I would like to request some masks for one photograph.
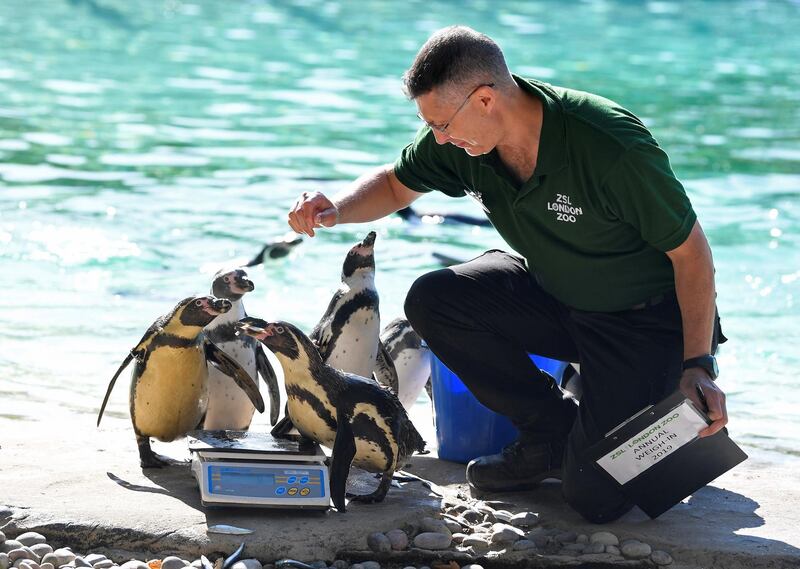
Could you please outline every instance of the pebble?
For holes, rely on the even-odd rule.
[[[466,547],[472,547],[476,549],[484,550],[488,550],[490,547],[490,543],[491,535],[486,533],[479,533],[466,536],[462,542],[462,545]]]
[[[515,542],[513,546],[513,550],[518,551],[524,551],[537,548],[535,542],[526,539],[522,539],[516,542]]]
[[[509,523],[513,516],[513,514],[506,510],[495,510],[494,513],[495,519],[499,521]]]
[[[2,544],[6,539],[6,537],[3,531],[0,531],[0,544]]]
[[[433,550],[439,550],[448,548],[450,546],[452,539],[451,535],[437,532],[424,532],[417,535],[414,539],[414,545],[420,549]]]
[[[46,543],[47,539],[43,535],[36,532],[25,532],[17,537],[16,540],[24,545],[29,547],[33,545]]]
[[[74,559],[73,563],[76,568],[80,567],[84,568],[88,568],[92,567],[92,564],[86,561],[83,557],[79,556],[78,556]]]
[[[36,544],[30,547],[31,551],[33,551],[40,558],[44,557],[47,554],[53,552],[53,548],[49,545],[45,543],[40,544]]]
[[[515,542],[524,536],[524,532],[520,529],[503,523],[497,523],[492,526],[492,531],[491,544],[510,544]]]
[[[420,528],[422,532],[429,532],[445,534],[449,537],[452,533],[443,520],[427,517],[423,517],[420,523]]]
[[[585,546],[583,553],[586,554],[595,554],[604,553],[606,546],[601,543],[590,543]]]
[[[615,546],[619,545],[619,541],[616,535],[610,532],[606,531],[601,531],[593,533],[590,537],[590,543],[597,543],[602,544],[608,546]]]
[[[262,569],[263,565],[257,559],[251,558],[249,559],[239,560],[231,566],[231,569]]]
[[[571,543],[575,542],[577,538],[577,533],[570,531],[562,532],[555,535],[555,541],[562,543],[562,544],[567,543]]]
[[[15,562],[20,559],[25,560],[25,559],[34,561],[39,562],[41,558],[34,553],[29,547],[23,546],[23,547],[13,550],[8,553],[8,557],[11,562]]]
[[[621,551],[620,551],[619,547],[618,547],[614,545],[607,545],[605,550],[606,552],[607,553],[619,556],[621,555]]]
[[[40,569],[55,569],[55,567],[50,563],[41,563],[40,565]]]
[[[650,556],[652,552],[651,546],[647,544],[634,539],[623,541],[620,548],[623,556],[630,559],[643,559]]]
[[[469,564],[461,567],[461,569],[484,569],[482,565],[478,564]]]
[[[59,568],[61,565],[70,564],[75,559],[76,555],[70,548],[64,547],[55,550],[52,555],[54,555],[57,562],[49,561]],[[43,558],[43,562],[45,561]]]
[[[0,520],[4,520],[12,517],[13,514],[12,509],[6,506],[0,506]]]
[[[471,524],[476,524],[482,521],[484,516],[481,513],[474,509],[466,509],[461,515],[461,517]]]
[[[190,564],[188,562],[176,556],[168,556],[162,560],[161,569],[182,569]]]
[[[454,533],[462,531],[462,527],[469,524],[463,524],[458,521],[450,519],[443,519],[442,521],[451,533]]]
[[[402,551],[407,549],[409,544],[409,539],[407,533],[400,529],[394,529],[387,532],[386,535],[391,545],[391,549],[397,551]]]
[[[363,565],[360,563],[356,563],[352,565],[351,564],[350,569],[364,569]]]
[[[391,542],[387,536],[380,532],[372,532],[367,537],[367,545],[370,550],[376,553],[387,553],[392,550],[392,546]]]
[[[576,543],[587,544],[589,543],[589,536],[585,534],[579,534],[576,539]]]
[[[454,533],[452,536],[452,543],[459,544],[461,544],[463,541],[467,536],[467,534],[461,533]]]
[[[538,548],[543,548],[550,544],[552,540],[551,536],[548,535],[546,531],[541,528],[539,528],[529,532],[525,535],[525,539],[529,540],[534,542]]]
[[[92,553],[85,556],[84,555],[84,559],[88,562],[93,565],[100,561],[107,560],[107,558],[104,554]]]
[[[8,568],[10,564],[7,553],[3,552],[0,552],[0,569],[8,569]]]
[[[650,559],[657,565],[662,566],[672,564],[673,560],[670,554],[662,550],[656,550],[651,553]]]
[[[326,562],[322,560],[318,560],[311,563],[310,562],[310,566],[316,569],[327,569],[327,566],[328,567]]]
[[[23,547],[23,544],[16,540],[12,539],[6,539],[0,546],[0,552],[7,553],[15,549],[19,549],[19,548]]]
[[[144,562],[137,560],[133,559],[123,563],[120,567],[120,569],[150,569],[148,565]]]
[[[562,548],[562,551],[566,551],[579,553],[583,553],[586,546],[585,544],[575,543],[570,544],[566,545]]]
[[[530,527],[539,524],[539,514],[532,512],[521,512],[511,517],[510,522],[512,526],[525,528]]]
[[[362,565],[363,569],[381,569],[381,564],[375,561],[366,561],[361,563],[363,564]]]
[[[335,569],[347,569],[351,566],[350,565],[347,561],[343,560],[336,560],[330,565]]]

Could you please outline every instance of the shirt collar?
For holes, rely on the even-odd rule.
[[[536,166],[534,172],[534,177],[546,175],[559,171],[567,165],[568,161],[564,114],[564,110],[557,94],[549,84],[532,79],[525,79],[516,75],[512,75],[517,84],[525,91],[532,94],[541,100],[543,104],[543,120]]]

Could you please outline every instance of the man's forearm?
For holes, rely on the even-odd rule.
[[[399,181],[393,180],[392,165],[384,165],[359,177],[343,191],[334,196],[332,201],[338,208],[338,223],[355,223],[372,221],[389,215],[410,204],[417,196],[405,187],[398,188]]]

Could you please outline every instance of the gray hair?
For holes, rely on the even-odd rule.
[[[411,66],[403,75],[404,90],[409,99],[414,99],[431,91],[436,88],[442,88],[446,91],[460,92],[474,88],[481,84],[493,84],[499,89],[503,90],[514,84],[503,54],[499,46],[489,37],[465,26],[452,26],[436,31],[419,50]]]

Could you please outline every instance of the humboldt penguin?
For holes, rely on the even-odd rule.
[[[491,223],[488,218],[456,213],[419,213],[410,206],[401,209],[396,212],[403,220],[413,224],[417,224],[421,223],[428,224],[442,224],[449,225],[453,224],[470,225],[482,227],[492,227]]]
[[[345,488],[351,463],[368,471],[381,473],[381,480],[377,489],[371,494],[351,497],[355,501],[368,502],[381,502],[388,491],[394,473],[406,458],[416,451],[424,451],[425,443],[411,422],[405,410],[395,395],[372,379],[341,371],[325,364],[317,348],[306,335],[293,325],[280,321],[271,323],[255,318],[245,318],[237,325],[240,331],[259,340],[272,350],[283,367],[287,397],[287,412],[292,423],[302,435],[332,449],[330,471],[330,484],[333,503],[340,512],[345,512]]]
[[[375,377],[382,383],[391,387],[406,410],[410,410],[417,398],[421,390],[429,384],[431,372],[431,352],[427,345],[413,329],[406,318],[396,318],[385,327],[380,337],[382,347],[387,352],[395,370],[395,386],[381,380],[388,375],[376,369]]]
[[[165,462],[157,457],[150,447],[150,436],[165,442],[174,440],[197,428],[206,410],[208,377],[208,361],[225,371],[248,396],[256,409],[263,413],[264,402],[253,379],[233,360],[205,336],[203,330],[214,318],[230,310],[232,302],[210,296],[197,296],[184,299],[169,313],[158,318],[148,329],[140,341],[130,352],[111,379],[96,421],[99,426],[106,405],[117,378],[131,361],[135,359],[129,395],[130,413],[139,451],[140,463],[143,468],[164,466]]]
[[[376,233],[372,230],[363,240],[350,249],[343,263],[340,286],[333,296],[323,316],[310,334],[310,338],[317,347],[324,362],[332,367],[364,377],[370,377],[375,367],[379,346],[380,325],[378,292],[375,287],[375,271],[374,248]]]
[[[302,242],[302,236],[298,235],[293,232],[290,232],[279,238],[264,245],[259,253],[249,261],[242,266],[247,267],[252,267],[263,263],[267,258],[272,259],[277,259],[287,256],[291,250]]]
[[[230,301],[232,305],[230,310],[216,318],[204,328],[206,337],[220,348],[255,380],[260,374],[267,386],[270,399],[270,421],[273,426],[277,421],[280,409],[280,396],[277,377],[260,343],[249,337],[236,334],[235,325],[238,320],[246,316],[242,297],[256,288],[242,267],[230,270],[223,269],[217,272],[212,283],[211,292],[215,297],[222,298]],[[206,414],[202,428],[208,430],[219,430],[223,429],[244,430],[248,429],[252,420],[254,408],[249,398],[225,372],[213,367],[209,368],[208,401]]]

